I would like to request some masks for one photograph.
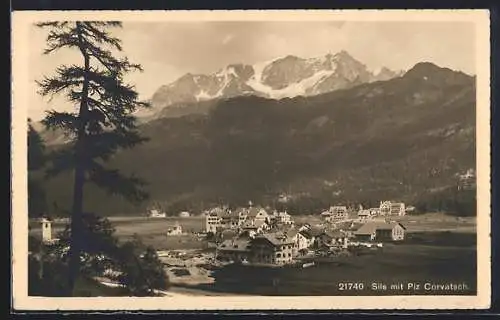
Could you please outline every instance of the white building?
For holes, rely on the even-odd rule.
[[[178,235],[182,235],[182,226],[177,223],[175,223],[177,224],[173,227],[167,230],[167,235],[177,236]]]
[[[325,219],[326,221],[333,222],[347,220],[349,216],[347,207],[345,206],[331,206],[328,211],[326,211],[321,214]]]
[[[152,218],[164,218],[166,217],[166,213],[165,212],[161,212],[157,209],[152,209],[148,211],[148,216]]]
[[[52,242],[52,231],[51,227],[52,223],[51,221],[45,218],[43,218],[41,219],[42,229],[42,242],[44,243],[48,243]]]
[[[248,210],[246,217],[247,220],[253,221],[253,223],[255,223],[259,221],[262,222],[266,222],[270,219],[269,215],[265,209],[261,207],[255,207],[251,206]]]
[[[41,218],[40,221],[42,225],[42,243],[47,244],[54,244],[58,242],[59,240],[58,238],[54,238],[52,234],[52,220],[45,218]]]
[[[274,211],[270,218],[274,223],[288,225],[293,225],[294,223],[290,214],[289,214],[285,211],[282,212]]]
[[[216,233],[217,229],[222,226],[222,217],[228,213],[229,211],[227,207],[214,207],[206,212],[205,219],[205,232],[207,232]]]
[[[406,215],[405,204],[401,202],[383,201],[380,204],[380,215],[393,215],[402,216]]]
[[[373,217],[370,210],[366,209],[362,209],[358,211],[358,220],[363,221],[365,221],[371,219]]]
[[[306,237],[303,233],[299,232],[293,237],[295,238],[293,238],[297,246],[297,249],[298,251],[309,248],[312,244],[313,243],[310,238]]]
[[[205,231],[207,232],[216,233],[218,227],[219,227],[221,220],[221,216],[216,212],[209,212],[205,217]]]

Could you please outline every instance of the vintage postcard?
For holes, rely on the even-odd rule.
[[[286,10],[278,11],[21,11],[12,14],[12,140],[13,302],[18,310],[259,310],[484,309],[490,306],[490,81],[489,12],[485,10]]]

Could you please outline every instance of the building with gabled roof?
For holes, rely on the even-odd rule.
[[[253,207],[253,206],[249,208],[247,212],[247,220],[254,221],[263,221],[267,222],[269,219],[269,215],[265,209],[261,207]]]
[[[175,225],[167,230],[167,235],[178,236],[178,235],[182,235],[182,226],[177,222],[176,221]]]
[[[340,230],[334,229],[336,230],[326,230],[315,239],[317,247],[338,248],[347,248],[349,243],[349,237],[348,233]]]
[[[406,228],[400,223],[396,222],[374,221],[371,221],[366,223],[354,232],[355,237],[360,240],[369,241],[399,241],[404,240],[405,236],[405,232]]]
[[[320,228],[311,226],[307,226],[309,227],[299,229],[298,242],[299,250],[303,249],[308,248],[314,245],[316,237],[322,234],[324,230]]]
[[[328,210],[321,213],[321,215],[326,221],[331,222],[343,221],[348,219],[349,217],[349,211],[347,207],[345,206],[331,206]]]
[[[255,263],[273,264],[282,265],[291,263],[293,261],[294,251],[296,245],[294,240],[283,233],[268,233],[266,234],[260,235],[251,240],[252,260]]]
[[[402,216],[406,214],[405,205],[404,203],[400,202],[386,201],[382,201],[380,204],[380,215],[393,215]]]
[[[250,245],[250,241],[245,239],[229,239],[223,241],[217,246],[216,253],[216,257],[218,260],[239,262],[248,261],[251,255]]]
[[[293,225],[294,223],[292,218],[290,214],[287,213],[287,211],[279,211],[279,212],[275,210],[269,217],[271,224],[282,225]]]

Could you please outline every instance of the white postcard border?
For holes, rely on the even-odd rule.
[[[12,267],[13,308],[21,310],[274,310],[352,309],[361,310],[384,309],[484,309],[490,306],[491,280],[490,255],[491,251],[490,228],[490,193],[490,69],[489,10],[256,10],[242,10],[208,11],[15,11],[12,15],[12,138],[12,186]],[[33,22],[49,20],[106,20],[129,21],[270,21],[316,21],[320,20],[345,21],[474,21],[476,27],[477,95],[477,123],[476,128],[478,209],[477,220],[477,296],[343,296],[271,297],[261,296],[187,297],[140,298],[135,297],[61,298],[29,297],[27,293],[27,232],[28,228],[27,207],[27,114],[28,96],[23,91],[28,82],[27,65],[29,51],[27,27]]]

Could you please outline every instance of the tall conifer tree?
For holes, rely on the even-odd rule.
[[[36,26],[48,29],[47,44],[44,54],[49,54],[62,49],[79,51],[80,60],[70,65],[61,65],[55,71],[55,75],[44,78],[38,82],[40,95],[47,96],[58,94],[64,94],[68,101],[76,108],[71,112],[48,111],[43,122],[46,127],[52,129],[62,129],[67,136],[71,138],[71,143],[53,153],[52,165],[49,171],[51,175],[70,169],[74,171],[73,202],[71,213],[71,233],[69,267],[69,295],[71,295],[80,270],[80,257],[83,231],[82,215],[84,199],[84,186],[87,181],[91,181],[113,194],[120,194],[133,201],[142,201],[148,197],[141,187],[145,184],[138,178],[125,176],[118,171],[106,167],[106,163],[114,153],[120,149],[132,147],[146,140],[138,132],[134,112],[140,108],[148,108],[149,104],[139,101],[135,87],[124,82],[124,75],[133,71],[142,71],[141,65],[130,62],[126,57],[117,57],[122,50],[121,40],[109,34],[111,29],[123,27],[121,22],[85,21],[40,23]]]

